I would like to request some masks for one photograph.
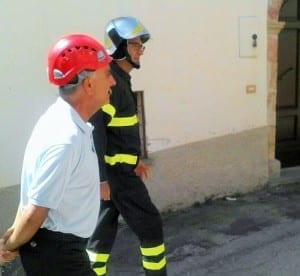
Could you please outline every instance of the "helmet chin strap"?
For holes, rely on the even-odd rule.
[[[140,64],[135,63],[132,61],[130,56],[126,56],[126,61],[130,63],[135,69],[140,69]]]
[[[140,69],[140,64],[136,63],[133,62],[127,50],[127,45],[125,45],[123,49],[124,49],[125,56],[125,60],[131,64],[135,69]]]

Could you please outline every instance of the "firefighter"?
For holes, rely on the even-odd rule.
[[[111,72],[116,81],[116,85],[112,89],[112,93],[110,97],[110,104],[106,105],[92,117],[91,121],[95,128],[93,133],[100,171],[101,185],[101,206],[97,226],[88,243],[87,249],[93,269],[99,275],[106,275],[108,261],[116,237],[118,226],[118,218],[120,214],[138,238],[140,242],[140,250],[142,257],[142,266],[146,275],[167,275],[166,266],[165,249],[161,217],[156,207],[152,202],[147,189],[143,181],[148,175],[148,168],[140,158],[140,140],[136,101],[131,86],[131,77],[129,73],[134,69],[140,69],[140,58],[145,49],[144,43],[149,40],[150,34],[138,19],[131,17],[117,17],[108,23],[105,30],[105,43],[108,53],[113,59],[111,63]],[[103,144],[103,135],[106,135],[106,144]]]

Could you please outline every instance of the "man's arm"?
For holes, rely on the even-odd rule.
[[[100,195],[102,200],[110,200],[110,188],[109,184],[107,180],[106,167],[104,157],[106,150],[107,137],[106,132],[106,124],[107,126],[106,117],[105,119],[106,115],[102,110],[100,110],[94,114],[90,120],[94,127],[93,136],[95,147],[96,152],[98,160],[99,171],[100,177]]]
[[[106,167],[104,159],[104,157],[106,150],[107,137],[106,134],[106,125],[104,121],[104,117],[105,115],[101,109],[94,114],[90,120],[90,121],[94,127],[93,134],[93,138],[96,152],[98,160],[100,179],[101,182],[106,182],[107,180],[106,171]]]
[[[10,228],[11,233],[8,236],[8,232],[3,236],[4,243],[3,250],[7,250],[12,251],[17,250],[21,246],[31,239],[40,227],[46,218],[48,214],[48,208],[33,205],[29,205],[22,213],[17,215],[14,223],[13,228]]]

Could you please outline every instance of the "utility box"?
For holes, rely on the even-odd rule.
[[[239,17],[239,57],[244,58],[256,58],[258,55],[258,51],[259,47],[261,47],[260,43],[260,39],[258,31],[259,30],[258,25],[258,18],[254,16],[242,16],[244,17]]]

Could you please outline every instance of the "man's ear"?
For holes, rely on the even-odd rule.
[[[92,79],[89,77],[85,78],[82,82],[82,85],[84,89],[84,91],[88,92],[86,93],[91,93],[92,91]]]

